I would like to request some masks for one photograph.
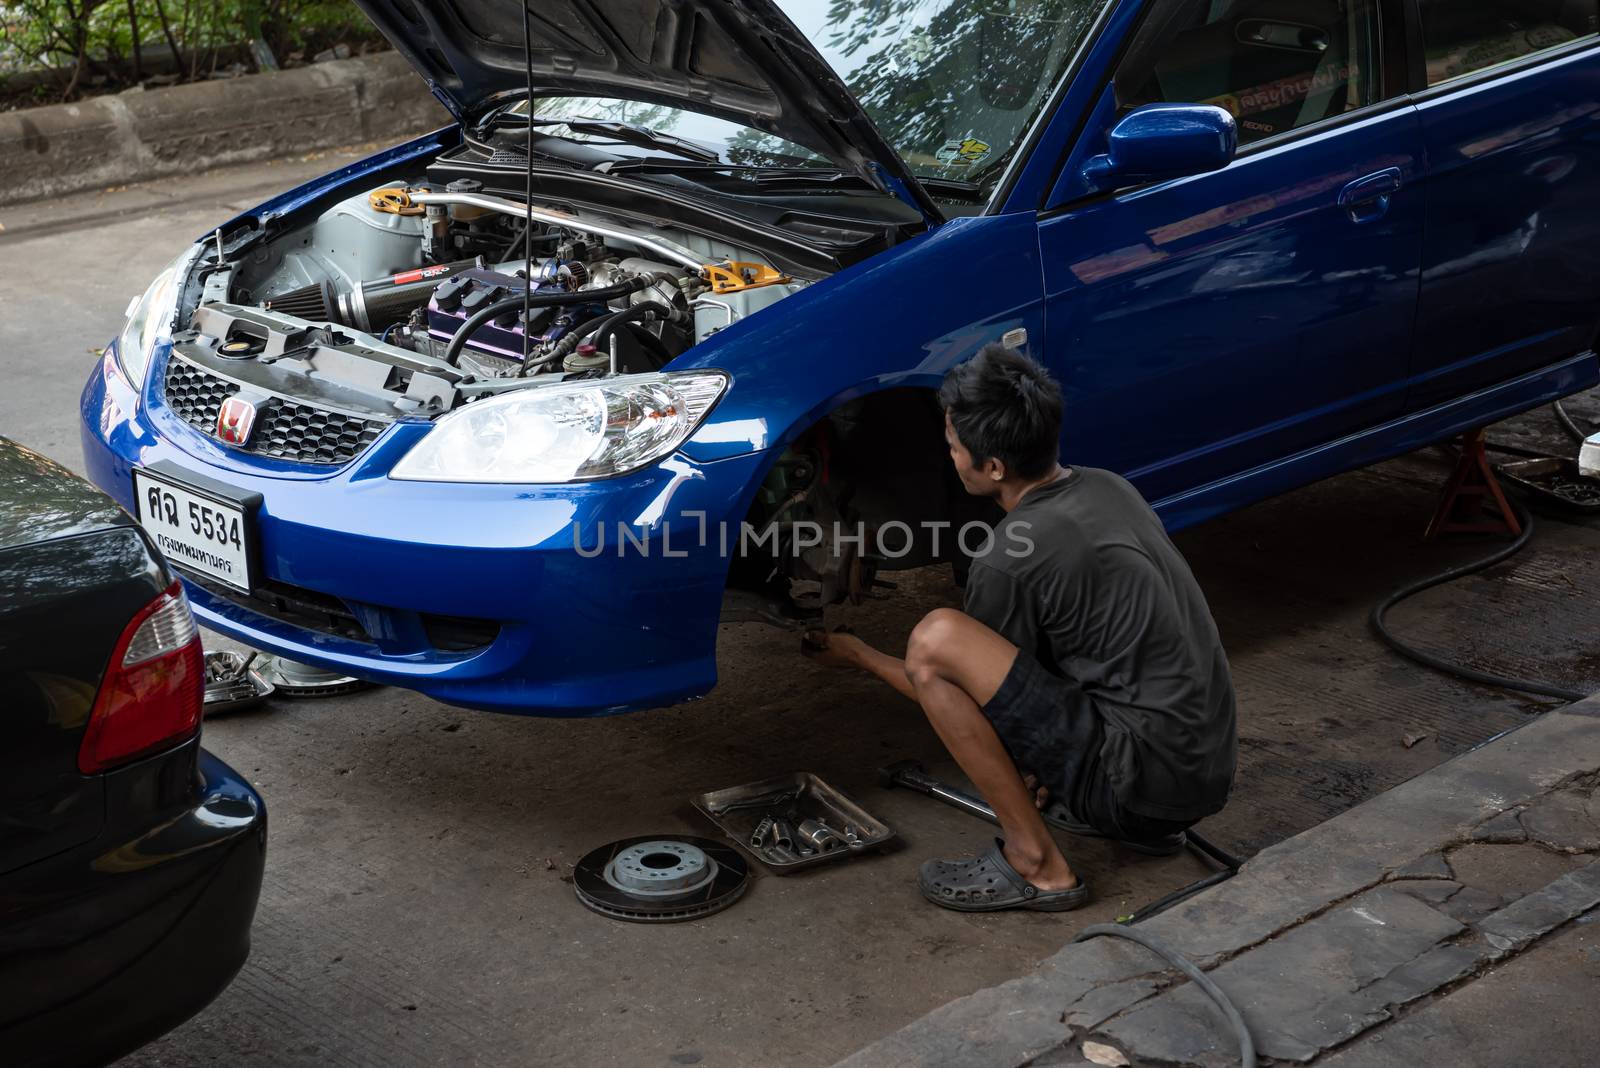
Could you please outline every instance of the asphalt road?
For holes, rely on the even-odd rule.
[[[757,625],[727,625],[719,638],[720,686],[708,699],[671,709],[603,720],[538,720],[462,711],[392,688],[321,701],[279,701],[265,711],[208,722],[205,743],[258,784],[272,813],[269,859],[250,963],[210,1009],[125,1062],[130,1065],[825,1064],[954,997],[1025,972],[1086,924],[1107,920],[1202,874],[1196,860],[1139,858],[1099,843],[1063,840],[1098,899],[1073,915],[959,915],[922,904],[912,879],[925,856],[967,854],[987,844],[990,828],[924,799],[879,790],[873,769],[904,756],[953,773],[915,707],[865,679],[829,674],[800,659],[792,636]],[[1474,551],[1419,543],[1444,467],[1425,453],[1272,500],[1179,538],[1211,600],[1230,652],[1241,699],[1241,770],[1233,802],[1203,828],[1217,842],[1245,854],[1288,836],[1519,722],[1542,706],[1532,700],[1458,684],[1400,662],[1370,640],[1365,613],[1388,588]],[[0,431],[78,469],[78,391],[130,298],[185,244],[237,211],[341,161],[324,156],[0,211]],[[895,826],[906,848],[799,878],[762,878],[734,909],[701,922],[661,928],[617,924],[580,909],[569,884],[572,863],[600,843],[653,831],[708,833],[686,804],[695,793],[800,769],[822,774]],[[1433,594],[1395,614],[1397,628],[1483,665],[1596,689],[1600,665],[1574,649],[1573,633],[1595,633],[1596,530],[1551,522],[1516,563]],[[869,638],[893,648],[925,610],[959,600],[946,572],[910,574],[896,595],[841,614]],[[1535,413],[1496,433],[1557,446],[1548,418]]]

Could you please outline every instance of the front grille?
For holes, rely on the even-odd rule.
[[[345,464],[361,454],[378,438],[387,425],[382,421],[331,411],[273,396],[259,406],[251,440],[242,451],[307,464]],[[223,401],[241,389],[238,385],[175,357],[168,364],[164,388],[166,403],[182,420],[209,437],[216,439],[216,420]]]

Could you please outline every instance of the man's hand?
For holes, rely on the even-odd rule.
[[[830,667],[849,667],[861,669],[878,677],[908,699],[915,701],[917,697],[907,675],[904,661],[875,649],[843,626],[833,631],[815,630],[806,632],[801,640],[802,652],[811,659]]]
[[[868,647],[861,639],[849,631],[841,629],[831,632],[820,630],[807,631],[802,638],[802,652],[809,658],[826,666],[838,668],[848,667],[859,668],[864,666],[863,650]]]

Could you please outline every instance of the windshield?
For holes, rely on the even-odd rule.
[[[985,183],[993,181],[1046,102],[1106,0],[777,0],[777,4],[851,89],[886,140],[918,175]]]
[[[740,165],[786,167],[833,167],[825,158],[812,151],[788,141],[727,120],[657,104],[613,98],[585,97],[539,97],[533,109],[538,120],[589,119],[623,123],[690,141],[720,154],[726,161]],[[541,130],[571,140],[619,148],[623,143],[609,135],[561,126]],[[526,102],[517,102],[506,113],[526,114]]]
[[[1008,158],[1040,112],[1106,0],[777,0],[777,4],[853,92],[886,140],[918,176],[987,185],[997,180]],[[748,166],[831,166],[813,151],[751,127],[667,106],[615,99],[554,97],[540,99],[533,110],[541,119],[588,118],[625,122],[692,141],[717,151],[728,162]],[[550,130],[575,139],[616,144],[602,135]]]

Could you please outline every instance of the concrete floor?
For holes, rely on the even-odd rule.
[[[755,625],[726,626],[719,641],[720,686],[708,699],[671,709],[597,721],[519,719],[451,709],[405,691],[382,689],[325,701],[278,702],[265,711],[208,722],[205,743],[258,784],[272,812],[270,856],[250,963],[210,1009],[125,1062],[134,1065],[269,1064],[826,1064],[957,996],[1027,971],[1084,925],[1114,917],[1197,877],[1204,869],[1188,857],[1153,862],[1095,843],[1071,842],[1073,859],[1098,890],[1094,905],[1070,916],[952,914],[921,904],[912,880],[921,859],[981,848],[989,829],[927,800],[879,790],[872,769],[907,755],[951,772],[916,708],[867,680],[825,673],[798,657],[793,637]],[[1234,666],[1241,704],[1241,770],[1233,802],[1203,829],[1216,842],[1244,854],[1300,831],[1525,719],[1540,703],[1424,673],[1379,648],[1365,629],[1369,605],[1391,587],[1475,550],[1418,543],[1443,467],[1426,452],[1266,502],[1179,538],[1211,600]],[[1,211],[0,432],[79,468],[76,394],[129,299],[185,242],[242,208],[342,161],[330,155]],[[613,923],[579,908],[568,882],[574,861],[613,838],[659,831],[709,833],[686,805],[694,793],[799,769],[821,773],[898,828],[906,849],[797,878],[762,878],[733,910],[698,923],[656,929]],[[1600,530],[1547,522],[1530,549],[1509,566],[1430,594],[1394,614],[1396,629],[1489,666],[1597,689],[1600,663],[1573,652],[1573,633],[1593,633]],[[894,647],[923,611],[959,600],[944,571],[905,575],[899,594],[840,614],[870,639]],[[1496,433],[1558,445],[1546,416],[1537,412]]]
[[[1596,990],[1600,983],[1600,913],[1591,913],[1515,958],[1438,999],[1432,1000],[1359,1044],[1319,1062],[1324,1068],[1415,1068],[1420,1065],[1541,1065],[1550,1068],[1581,1068],[1595,1063],[1595,1051],[1600,1045],[1600,1015],[1594,1011]]]

